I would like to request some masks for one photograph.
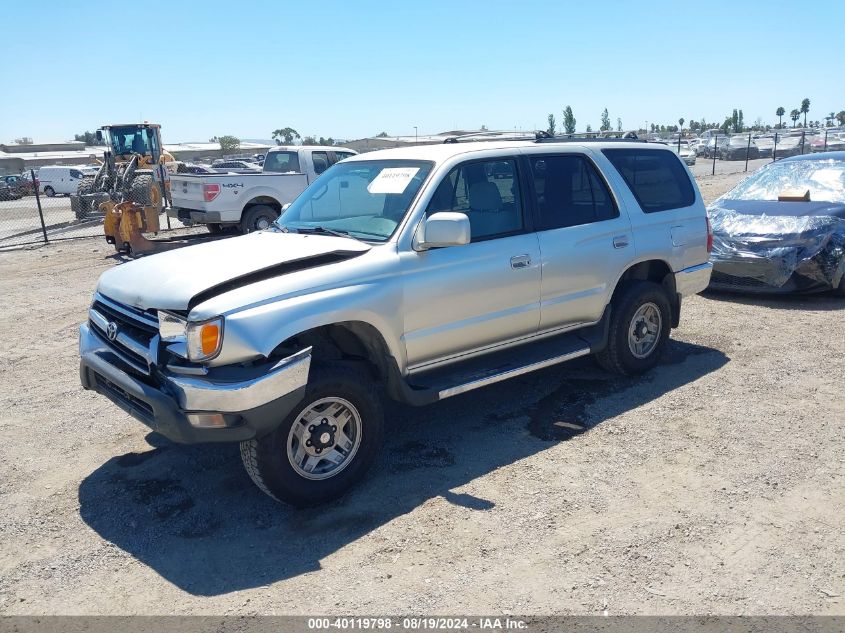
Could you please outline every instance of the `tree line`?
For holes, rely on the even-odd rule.
[[[697,120],[690,120],[686,129],[695,133],[710,129],[719,129],[726,133],[731,132],[737,133],[745,131],[767,131],[773,129],[783,129],[787,127],[782,120],[787,111],[782,107],[778,107],[775,113],[779,123],[773,126],[766,124],[759,118],[751,125],[746,125],[742,108],[736,108],[720,122],[716,121],[708,121],[704,118]],[[845,126],[845,109],[836,113],[832,112],[818,120],[806,120],[810,109],[810,98],[804,98],[799,107],[788,113],[794,128],[803,113],[803,127],[815,128]],[[651,123],[647,129],[637,126],[637,131],[656,133],[675,132],[683,131],[686,118],[680,117],[677,124],[669,124]],[[562,133],[575,134],[577,121],[570,105],[566,105],[562,112]],[[608,109],[604,108],[600,116],[600,131],[609,131],[613,130]],[[550,112],[547,117],[547,127],[545,131],[554,136],[558,130],[555,114]],[[622,118],[616,118],[616,131],[623,132]],[[587,124],[585,131],[592,132],[592,126]]]

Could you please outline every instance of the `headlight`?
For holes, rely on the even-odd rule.
[[[218,317],[198,323],[189,323],[184,319],[174,314],[163,311],[158,311],[159,333],[162,341],[172,343],[184,343],[188,359],[195,362],[209,360],[219,353],[223,338],[223,317]]]
[[[158,310],[159,332],[162,341],[169,342],[184,342],[186,335],[187,321],[176,315],[164,311]]]
[[[197,362],[211,359],[219,353],[223,338],[223,317],[217,317],[207,321],[196,323],[189,323],[186,328],[187,350],[189,360]]]

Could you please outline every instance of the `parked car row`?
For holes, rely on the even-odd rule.
[[[746,160],[746,151],[749,159],[762,158],[784,158],[804,154],[845,150],[845,130],[830,130],[796,131],[777,132],[777,138],[774,132],[762,134],[751,132],[749,144],[749,133],[725,134],[715,131],[689,141],[690,146],[697,156],[711,159],[715,157],[724,160]]]

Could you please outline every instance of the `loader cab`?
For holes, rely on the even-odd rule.
[[[97,138],[99,142],[104,142],[115,157],[128,157],[134,154],[153,158],[150,162],[157,163],[161,156],[162,152],[159,127],[151,125],[118,125],[104,127],[97,131]]]

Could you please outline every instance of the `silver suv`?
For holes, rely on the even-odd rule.
[[[303,192],[268,230],[155,255],[115,267],[101,276],[87,322],[80,327],[81,381],[153,429],[177,442],[240,442],[244,465],[257,486],[276,499],[305,506],[336,498],[359,480],[376,456],[383,434],[383,397],[421,406],[591,353],[608,371],[638,374],[655,366],[672,328],[678,325],[682,300],[709,285],[711,234],[700,194],[680,158],[662,145],[633,142],[569,142],[547,140],[456,143],[379,151],[352,157],[330,168]]]

